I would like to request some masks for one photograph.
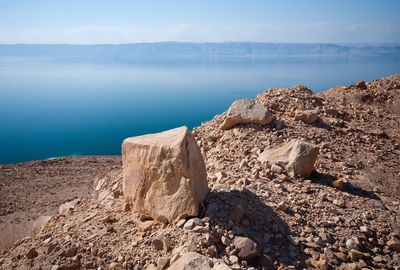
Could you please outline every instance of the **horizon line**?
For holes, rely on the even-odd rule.
[[[183,44],[223,44],[227,43],[236,44],[242,43],[243,44],[289,44],[314,45],[374,45],[391,45],[400,46],[400,42],[287,42],[249,41],[187,41],[167,41],[152,41],[138,42],[116,43],[24,43],[20,42],[16,43],[0,43],[0,46],[7,45],[51,45],[84,46],[89,46],[104,45],[108,46],[125,45],[151,44],[164,44],[168,43]]]

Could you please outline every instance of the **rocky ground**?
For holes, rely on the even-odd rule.
[[[93,178],[101,173],[105,173],[114,168],[120,168],[121,162],[120,157],[107,157],[79,157],[59,158],[50,160],[0,165],[0,249],[10,248],[15,241],[30,235],[33,222],[40,216],[57,214],[59,206],[67,201],[81,197],[86,196],[92,192],[92,186]]]
[[[359,82],[351,86],[338,87],[316,94],[303,86],[286,89],[271,89],[257,96],[256,103],[269,108],[275,120],[269,125],[251,124],[239,125],[225,131],[220,128],[226,117],[224,113],[194,129],[194,134],[202,152],[206,166],[210,191],[201,207],[200,216],[176,221],[172,224],[154,221],[150,217],[131,211],[122,196],[122,173],[117,161],[111,161],[97,177],[85,180],[81,192],[88,194],[60,207],[59,213],[55,213],[38,235],[20,240],[0,255],[0,269],[166,269],[170,264],[172,269],[180,269],[176,264],[187,256],[196,257],[197,269],[304,269],[400,269],[400,74],[366,83]],[[308,180],[294,176],[281,167],[267,165],[257,159],[264,150],[277,147],[295,138],[306,140],[319,146],[320,151],[314,170]],[[1,175],[18,175],[18,166],[25,166],[23,182],[36,172],[26,164],[2,165]],[[8,200],[16,202],[6,181],[7,176],[1,178],[1,195],[8,194]],[[40,196],[41,188],[34,185],[31,202],[34,206]],[[54,164],[42,162],[47,171],[52,171]],[[70,169],[81,166],[74,162]],[[37,215],[49,213],[35,210]],[[88,170],[81,167],[88,179]],[[3,209],[16,209],[16,205]]]

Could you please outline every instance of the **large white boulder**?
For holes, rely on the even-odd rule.
[[[132,209],[151,216],[156,220],[173,222],[175,219],[187,216],[194,216],[198,215],[199,209],[199,205],[204,199],[209,190],[207,180],[207,176],[204,162],[199,148],[192,134],[187,127],[181,127],[159,133],[133,137],[125,139],[122,145],[123,177],[123,189],[125,200],[130,204]]]
[[[230,107],[227,112],[225,120],[221,126],[221,129],[226,130],[231,128],[239,124],[243,124],[254,123],[264,125],[271,123],[273,120],[273,116],[269,109],[260,104],[256,103],[255,100],[249,99],[241,99],[235,101]]]
[[[280,147],[274,149],[270,149],[266,150],[259,155],[258,160],[262,162],[266,162],[270,164],[275,164],[285,168],[288,172],[300,177],[308,178],[310,175],[313,169],[319,153],[319,147],[313,144],[304,141],[302,140],[294,139],[289,142],[285,144]]]

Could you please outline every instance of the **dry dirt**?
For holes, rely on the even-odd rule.
[[[68,201],[85,196],[91,193],[93,180],[95,176],[111,170],[115,168],[120,168],[121,162],[120,157],[106,156],[89,156],[85,157],[74,157],[58,158],[50,160],[36,161],[13,164],[6,164],[0,165],[0,249],[5,249],[10,247],[17,240],[30,235],[33,221],[40,216],[47,215],[52,215],[58,212],[58,206]]]

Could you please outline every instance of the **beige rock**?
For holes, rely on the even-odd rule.
[[[75,200],[67,202],[59,206],[59,214],[65,215],[66,214],[75,208],[78,203],[79,205],[80,199],[75,199]]]
[[[319,147],[313,144],[300,140],[294,139],[289,142],[278,148],[273,149],[269,149],[261,153],[257,159],[261,162],[266,162],[272,164],[277,164],[286,168],[286,170],[304,178],[308,178],[313,170],[319,151]]]
[[[125,139],[122,146],[123,174],[123,183],[124,195],[127,202],[131,204],[132,209],[151,216],[156,220],[173,222],[177,217],[188,216],[194,216],[198,215],[199,205],[202,201],[209,190],[207,182],[207,176],[204,162],[201,153],[193,136],[187,127],[180,127],[168,131]]]
[[[271,123],[273,120],[273,116],[269,109],[261,105],[256,103],[255,100],[249,99],[241,99],[235,101],[230,107],[227,112],[226,118],[222,125],[221,124],[221,129],[226,130],[231,128],[239,124],[243,124],[254,123],[264,125]]]
[[[296,111],[294,119],[298,121],[302,121],[307,124],[312,124],[315,122],[319,119],[318,112],[319,111],[313,110],[309,110],[305,111]]]
[[[334,181],[333,180],[332,185],[333,187],[340,190],[344,190],[347,183],[348,182],[343,179],[339,179]]]
[[[208,258],[198,253],[194,252],[189,252],[184,254],[167,269],[172,270],[206,270],[213,269],[212,264],[213,266],[212,261]]]
[[[387,243],[387,244],[389,247],[389,249],[397,252],[400,252],[400,240],[396,238],[391,238]]]
[[[53,216],[39,216],[34,222],[32,226],[32,236],[34,237],[38,235],[42,230],[51,218]]]

